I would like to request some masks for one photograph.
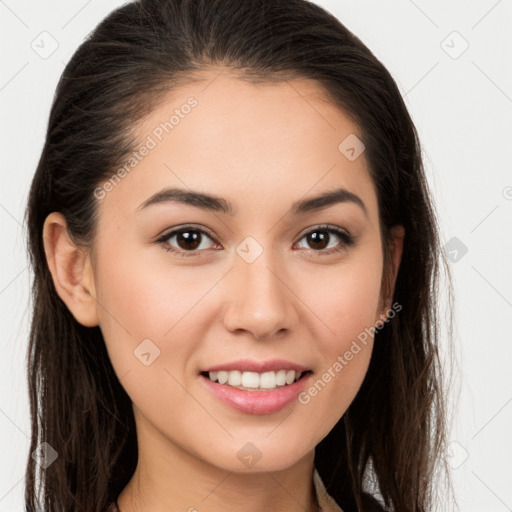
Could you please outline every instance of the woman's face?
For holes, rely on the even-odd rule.
[[[373,341],[370,330],[386,311],[380,301],[383,260],[376,193],[367,166],[359,130],[339,110],[321,99],[321,91],[313,82],[301,81],[256,86],[235,78],[211,73],[206,80],[181,87],[137,126],[137,153],[117,178],[97,189],[100,219],[92,257],[94,305],[112,364],[134,406],[140,445],[162,454],[179,452],[227,470],[241,472],[285,469],[309,454],[346,411],[358,391],[368,367]],[[308,371],[295,383],[286,385],[303,372]]]

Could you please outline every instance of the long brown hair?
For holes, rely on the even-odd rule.
[[[213,66],[224,66],[244,79],[258,82],[304,78],[315,80],[338,107],[361,128],[367,161],[377,191],[387,277],[390,269],[389,247],[391,226],[402,224],[405,228],[404,247],[393,299],[402,306],[400,313],[377,332],[369,369],[359,392],[342,418],[316,448],[315,463],[328,491],[346,512],[377,509],[376,493],[385,511],[420,512],[431,510],[436,495],[436,475],[449,473],[443,456],[447,435],[445,389],[438,344],[440,338],[438,298],[441,262],[449,278],[448,266],[441,250],[435,212],[424,171],[418,134],[393,78],[371,51],[334,16],[307,0],[140,0],[123,5],[105,18],[77,49],[61,76],[52,105],[44,146],[32,184],[26,214],[30,260],[33,268],[33,312],[27,361],[32,431],[30,454],[45,442],[59,455],[47,468],[29,456],[26,471],[26,511],[103,511],[123,490],[135,470],[138,455],[132,404],[113,370],[100,329],[79,325],[56,292],[45,256],[42,235],[44,221],[52,211],[62,212],[74,242],[91,248],[98,219],[94,189],[116,169],[136,147],[130,129],[152,110],[165,93]]]

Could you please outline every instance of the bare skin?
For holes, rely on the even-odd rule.
[[[372,336],[340,371],[332,371],[335,362],[348,351],[361,332],[381,321],[391,305],[391,296],[381,294],[383,259],[376,194],[364,153],[351,162],[337,147],[350,133],[362,138],[359,129],[338,109],[323,99],[322,90],[312,81],[253,85],[214,69],[200,81],[175,90],[134,129],[141,144],[150,136],[157,142],[132,171],[98,200],[100,222],[92,253],[75,246],[66,234],[66,222],[60,213],[52,213],[45,221],[44,238],[49,265],[57,292],[80,324],[100,327],[116,374],[133,402],[139,448],[138,468],[118,500],[121,512],[202,511],[315,511],[316,507],[312,477],[315,448],[345,412],[358,391],[367,370],[373,346]],[[306,403],[294,402],[271,414],[248,414],[223,403],[209,391],[200,372],[209,367],[238,359],[264,361],[277,358],[305,365],[312,370],[311,385],[331,368],[331,380]],[[222,197],[236,209],[233,215],[170,201],[138,209],[142,203],[165,186]],[[341,201],[321,209],[298,214],[292,213],[292,204],[343,187],[360,198],[365,208],[352,201]],[[198,104],[158,141],[154,130],[193,95]],[[205,231],[195,249],[170,231],[188,225]],[[147,366],[133,353],[145,338],[161,353]],[[238,453],[250,441],[262,456],[253,466],[243,462]],[[393,260],[397,269],[400,262],[404,232],[400,226],[394,230]],[[325,224],[355,236],[353,246],[331,231],[325,239]],[[236,248],[262,252],[254,261],[248,262]],[[311,233],[324,233],[325,245],[313,245]],[[164,249],[188,252],[186,258]],[[168,232],[165,242],[155,241]]]

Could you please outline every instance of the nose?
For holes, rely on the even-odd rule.
[[[229,282],[227,306],[224,312],[224,322],[226,329],[234,333],[246,332],[259,341],[281,336],[287,331],[293,330],[298,318],[295,302],[296,298],[291,288],[290,280],[284,270],[283,265],[277,266],[275,260],[270,257],[271,250],[266,250],[254,261],[250,263],[237,256],[235,262],[233,270],[229,273]]]

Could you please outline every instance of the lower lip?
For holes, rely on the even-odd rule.
[[[216,383],[201,374],[200,377],[208,388],[216,397],[236,410],[249,414],[262,415],[275,413],[283,409],[297,399],[297,397],[304,388],[308,379],[309,379],[312,373],[308,373],[299,380],[292,384],[266,391],[249,391],[241,390],[231,386]]]

